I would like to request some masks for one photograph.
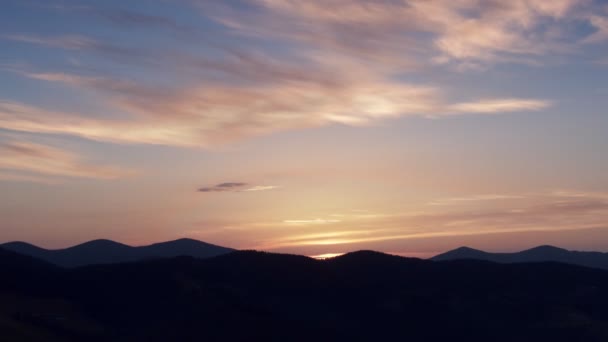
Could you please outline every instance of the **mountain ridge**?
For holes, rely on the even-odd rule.
[[[0,308],[0,325],[22,328],[12,333],[0,328],[0,341],[49,341],[49,334],[57,342],[84,341],[242,341],[246,340],[275,341],[307,341],[316,340],[347,341],[405,340],[422,341],[498,341],[606,342],[608,336],[608,271],[558,263],[534,263],[502,264],[472,260],[436,262],[369,251],[355,251],[336,258],[318,260],[300,255],[250,251],[240,251],[206,259],[180,257],[67,269],[54,267],[0,248],[0,298],[4,299]],[[33,332],[39,332],[39,338],[27,337]]]
[[[57,249],[46,249],[24,241],[13,241],[0,244],[6,250],[37,258],[58,266],[70,268],[96,264],[108,264],[139,261],[149,259],[185,256],[204,259],[229,253],[236,250],[189,238],[180,238],[174,240],[159,242],[147,245],[133,246],[107,239],[97,239],[88,241],[69,247]],[[603,269],[608,270],[608,253],[580,251],[573,251],[550,245],[541,245],[517,252],[507,253],[493,253],[466,246],[462,246],[430,258],[431,261],[459,260],[463,259],[480,260],[501,263],[556,262]],[[364,259],[369,260],[386,257],[373,251],[355,251],[336,258],[358,258],[362,254],[370,254]]]
[[[557,262],[601,269],[608,269],[608,253],[589,251],[573,251],[550,245],[541,245],[517,252],[505,253],[494,253],[463,246],[432,257],[430,260],[436,261],[459,260],[467,259],[472,260],[481,260],[499,263],[519,263],[542,262]]]
[[[147,259],[175,257],[180,256],[189,256],[199,258],[207,258],[232,252],[234,249],[216,245],[201,241],[183,238],[175,240],[140,246],[131,246],[107,239],[97,239],[85,242],[69,247],[58,249],[47,249],[22,241],[14,241],[0,244],[3,249],[41,259],[55,265],[69,268],[97,264],[109,264],[138,261]]]

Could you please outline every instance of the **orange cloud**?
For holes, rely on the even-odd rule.
[[[291,226],[289,221],[277,228],[289,228],[289,236],[276,232],[256,248],[268,249],[338,245],[381,243],[386,241],[478,236],[492,234],[535,232],[562,232],[603,227],[608,228],[605,223],[608,218],[608,194],[571,191],[555,191],[555,192],[532,194],[497,194],[460,197],[441,200],[447,205],[425,213],[407,213],[369,217],[347,216],[330,223],[320,220],[300,220]],[[465,206],[468,202],[474,202],[468,211]]]

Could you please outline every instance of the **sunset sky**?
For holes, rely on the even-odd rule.
[[[100,237],[135,245],[188,237],[230,247],[314,255],[366,249],[424,257],[463,245],[494,251],[512,251],[547,243],[571,249],[608,251],[608,2],[585,0],[403,0],[170,0],[104,1],[2,0],[0,4],[0,241],[24,240],[47,248],[65,247]]]

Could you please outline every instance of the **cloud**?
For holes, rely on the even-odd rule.
[[[224,182],[226,183],[215,184],[217,185],[207,187],[203,187],[198,189],[199,192],[244,192],[263,191],[270,190],[278,188],[277,186],[261,185],[251,185],[247,183],[241,182]]]
[[[321,218],[308,220],[288,220],[266,226],[276,228],[257,248],[270,249],[303,246],[319,246],[357,244],[369,246],[370,243],[385,243],[398,244],[400,240],[433,239],[456,237],[462,238],[492,234],[506,234],[562,232],[596,228],[607,228],[608,212],[608,194],[599,192],[559,191],[531,194],[495,194],[457,197],[444,200],[458,206],[448,206],[434,207],[432,211],[412,213],[398,213],[379,215],[369,217],[349,216],[340,216],[340,220],[333,221]],[[286,226],[305,227],[306,230],[294,231],[290,229],[288,234],[282,235],[279,230],[283,231]],[[469,201],[474,204],[465,208],[459,205]]]
[[[37,183],[41,184],[52,185],[60,183],[59,179],[46,177],[44,176],[39,176],[29,175],[23,174],[23,171],[19,171],[21,173],[0,171],[0,181],[20,182]]]
[[[590,24],[596,29],[596,31],[584,39],[584,43],[600,43],[608,40],[608,17],[604,16],[594,15],[590,15],[589,20]]]
[[[485,114],[511,112],[526,111],[538,111],[547,108],[551,105],[551,101],[535,99],[528,99],[509,98],[505,99],[497,99],[481,100],[473,102],[458,103],[449,106],[449,110],[458,113],[472,113]]]
[[[2,39],[54,48],[79,51],[87,51],[104,54],[114,57],[124,57],[141,59],[146,57],[146,53],[140,49],[128,48],[105,42],[85,36],[77,34],[73,34],[53,36],[45,36],[19,33],[17,34],[6,34],[0,35],[1,40]]]
[[[11,70],[34,80],[64,84],[82,92],[91,93],[108,114],[106,119],[97,119],[85,112],[61,112],[0,98],[0,128],[35,133],[71,135],[98,141],[207,148],[277,132],[334,125],[364,126],[399,117],[438,117],[469,114],[488,115],[502,113],[542,111],[554,103],[548,99],[497,94],[482,98],[469,97],[458,103],[447,101],[460,91],[432,83],[437,77],[419,77],[430,70],[448,71],[455,65],[459,70],[484,69],[498,62],[541,63],[549,56],[567,53],[588,36],[578,32],[564,32],[575,23],[592,23],[599,28],[601,20],[590,17],[593,2],[568,0],[544,1],[415,0],[406,2],[388,0],[372,1],[314,0],[303,2],[283,0],[245,0],[239,6],[226,2],[195,2],[205,20],[215,20],[218,36],[200,42],[200,51],[185,43],[170,51],[148,51],[135,46],[127,48],[78,34],[57,35],[5,34],[2,38],[47,47],[91,52],[95,54],[126,57],[148,73],[146,77],[129,77],[71,68],[71,72],[20,68]],[[184,28],[174,20],[161,14],[143,13],[120,9],[77,8],[123,25],[166,29],[178,34]],[[172,79],[176,82],[155,82],[160,79]],[[221,39],[235,43],[216,43]]]
[[[100,43],[90,38],[79,35],[73,35],[51,36],[46,37],[34,35],[22,34],[4,34],[0,36],[3,39],[10,40],[18,42],[27,43],[71,50],[93,49]]]
[[[247,185],[247,183],[237,182],[229,182],[225,183],[221,183],[215,186],[218,188],[226,188],[228,189],[237,187],[242,187],[246,185]]]
[[[44,145],[21,141],[6,141],[0,143],[0,154],[3,156],[0,160],[0,170],[25,171],[40,175],[59,177],[67,177],[101,179],[114,179],[126,177],[135,174],[132,170],[111,166],[88,164],[79,156],[70,152]],[[7,180],[19,180],[40,182],[42,178],[40,176],[18,175],[3,172],[0,178]]]
[[[136,142],[159,143],[166,142],[171,133],[167,128],[155,127],[140,127],[135,123],[124,121],[112,121],[87,118],[79,114],[56,112],[41,108],[18,103],[0,100],[0,127],[4,129],[23,132],[71,135],[99,141],[122,142],[136,143]]]
[[[267,68],[272,71],[262,76],[254,71],[261,65],[244,57],[237,65],[241,77],[252,81],[244,84],[205,83],[176,88],[161,87],[124,80],[98,76],[81,76],[76,74],[14,70],[26,77],[47,82],[58,82],[106,96],[108,111],[128,114],[116,119],[103,120],[87,118],[85,113],[58,113],[24,104],[0,100],[0,128],[19,131],[75,135],[94,140],[116,142],[208,147],[281,131],[338,124],[351,125],[366,125],[380,120],[405,116],[434,117],[466,113],[491,114],[502,112],[540,110],[549,106],[549,102],[542,100],[508,98],[464,103],[452,105],[444,103],[441,90],[430,86],[408,84],[380,77],[359,65],[324,59],[306,70],[298,71],[290,65],[278,64]]]
[[[435,1],[417,0],[403,1],[381,0],[377,1],[313,0],[300,3],[289,0],[247,0],[240,2],[191,2],[199,7],[204,18],[214,20],[232,31],[244,37],[252,37],[270,40],[297,55],[321,52],[353,57],[365,61],[382,62],[383,67],[402,71],[413,68],[418,69],[432,61],[443,63],[455,63],[461,66],[477,66],[489,63],[503,62],[540,63],[547,54],[571,52],[578,41],[599,42],[606,38],[607,17],[597,1],[577,0],[526,0],[505,2],[496,0],[441,0]],[[147,28],[161,28],[173,31],[179,37],[191,37],[196,30],[161,14],[152,14],[117,8],[109,9],[81,6],[54,6],[60,9],[93,14],[120,25]],[[7,34],[5,38],[26,42],[70,49],[88,49],[128,55],[136,51],[76,35],[53,37],[43,37],[24,34]],[[590,24],[598,30],[587,37],[564,31],[574,22]],[[196,38],[217,48],[232,49],[218,40],[197,34]],[[150,51],[138,55],[146,56]]]
[[[38,7],[51,10],[62,13],[83,13],[104,19],[118,25],[126,27],[156,28],[163,29],[174,30],[178,32],[189,32],[194,29],[186,25],[182,25],[172,18],[164,15],[150,14],[145,13],[122,8],[101,8],[92,6],[84,5],[50,4],[40,4]]]
[[[247,183],[237,182],[229,182],[225,183],[221,183],[213,186],[207,187],[203,187],[198,189],[199,192],[226,192],[237,191],[242,190],[243,187],[247,186]]]
[[[246,191],[263,191],[270,190],[278,188],[278,186],[266,185],[259,185],[243,190]]]
[[[525,195],[519,195],[497,194],[483,194],[481,195],[475,195],[469,196],[448,198],[438,199],[433,201],[428,204],[433,205],[448,205],[458,203],[477,202],[494,201],[507,200],[518,199],[522,199],[526,197]]]
[[[564,52],[569,48],[561,41],[570,36],[562,34],[560,25],[576,20],[583,22],[594,21],[587,16],[579,14],[583,9],[588,10],[596,5],[587,1],[565,0],[547,1],[541,0],[503,1],[448,0],[430,1],[423,0],[399,1],[386,0],[374,1],[312,0],[305,3],[287,0],[251,0],[246,13],[235,6],[216,11],[215,19],[245,35],[254,35],[258,37],[274,37],[299,43],[314,48],[341,51],[369,59],[395,62],[404,58],[417,59],[414,64],[423,63],[428,54],[434,54],[437,61],[463,63],[474,61],[485,63],[492,62],[524,62],[551,52]],[[218,7],[202,4],[203,9],[208,12]]]
[[[549,6],[544,0],[535,1],[514,1],[510,2],[488,1],[483,2],[471,1],[456,1],[451,4],[444,2],[418,2],[418,8],[431,13],[431,20],[437,25],[435,31],[436,36],[435,46],[447,60],[471,60],[499,62],[504,61],[516,61],[518,56],[532,57],[563,49],[556,38],[552,36],[553,31],[544,28],[544,26],[559,23],[574,6],[575,2],[570,0],[553,1]]]

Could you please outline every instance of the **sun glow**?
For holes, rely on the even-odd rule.
[[[325,253],[323,254],[309,256],[312,257],[312,258],[321,260],[328,259],[340,256],[344,254],[345,253]]]

